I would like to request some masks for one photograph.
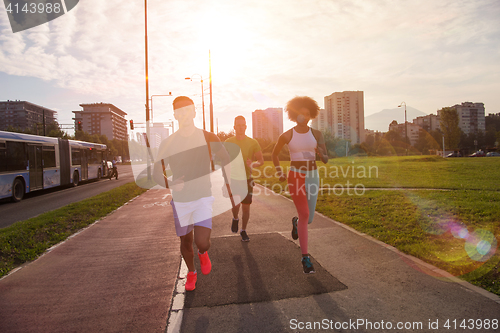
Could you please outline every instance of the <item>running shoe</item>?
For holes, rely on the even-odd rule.
[[[314,267],[313,266],[310,260],[309,256],[305,256],[301,258],[303,259],[302,260],[303,270],[305,274],[310,274],[315,273]]]
[[[185,286],[186,291],[190,291],[194,290],[196,286],[197,277],[197,273],[196,271],[194,272],[189,272],[187,275],[187,280]]]
[[[293,227],[292,230],[291,235],[294,240],[297,240],[299,236],[298,237],[298,232],[297,227],[298,217],[293,217],[292,219],[292,223]]]
[[[239,219],[234,219],[233,217],[232,222],[231,230],[233,233],[237,233],[239,228],[238,226],[239,222]]]
[[[198,251],[198,254],[200,262],[201,270],[204,275],[206,275],[210,273],[212,267],[210,259],[208,255],[208,251],[207,250],[204,254],[200,254]]]
[[[241,231],[240,236],[241,234],[242,241],[247,242],[250,240],[246,232],[247,231]]]

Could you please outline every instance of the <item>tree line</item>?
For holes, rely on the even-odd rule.
[[[417,142],[412,146],[409,139],[397,131],[392,130],[385,133],[374,133],[367,136],[361,147],[368,155],[404,155],[407,148],[410,154],[431,154],[438,150],[442,150],[443,146],[442,142],[444,136],[445,150],[461,151],[465,155],[477,151],[478,149],[487,150],[495,150],[500,149],[500,113],[496,114],[490,114],[485,117],[485,131],[479,131],[466,134],[459,128],[459,117],[456,109],[449,107],[445,107],[440,110],[440,129],[427,131],[422,128],[419,132],[419,136]]]

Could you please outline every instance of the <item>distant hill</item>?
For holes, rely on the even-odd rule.
[[[381,111],[371,115],[365,117],[365,129],[375,130],[382,132],[387,132],[389,128],[389,124],[395,119],[398,123],[404,123],[405,114],[404,107],[400,108],[397,108],[389,109],[385,109]],[[414,108],[407,106],[407,121],[412,122],[416,117],[423,116],[427,115],[427,114]]]

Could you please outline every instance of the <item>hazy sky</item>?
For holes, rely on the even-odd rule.
[[[172,94],[192,96],[197,106],[201,120],[201,86],[199,80],[189,81],[183,78],[198,73],[204,77],[206,119],[209,111],[208,54],[211,49],[212,66],[214,118],[218,118],[219,130],[231,130],[234,117],[241,114],[251,120],[251,112],[257,109],[284,106],[287,101],[297,95],[307,95],[316,99],[320,107],[324,107],[324,97],[338,91],[364,90],[365,116],[398,106],[402,101],[424,113],[435,113],[437,109],[467,101],[485,103],[486,113],[500,113],[500,0],[349,0],[275,0],[271,1],[227,0],[206,1],[196,0],[149,0],[148,5],[149,71],[150,95]],[[135,123],[145,122],[144,1],[83,0],[71,11],[50,23],[13,34],[4,7],[0,11],[0,100],[26,100],[58,111],[58,122],[68,124],[81,103],[109,102],[124,110]],[[166,121],[172,117],[171,97],[154,97],[154,121]],[[251,136],[251,121],[247,133]],[[285,122],[285,130],[291,123]]]

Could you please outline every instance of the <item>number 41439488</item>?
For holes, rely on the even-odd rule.
[[[59,3],[51,4],[53,3],[25,3],[21,10],[19,7],[19,3],[14,3],[16,4],[9,3],[6,9],[6,11],[11,14],[14,13],[16,14],[21,13],[29,14],[28,13],[34,14],[35,13],[44,13],[48,14],[53,13],[61,13],[61,4]]]

